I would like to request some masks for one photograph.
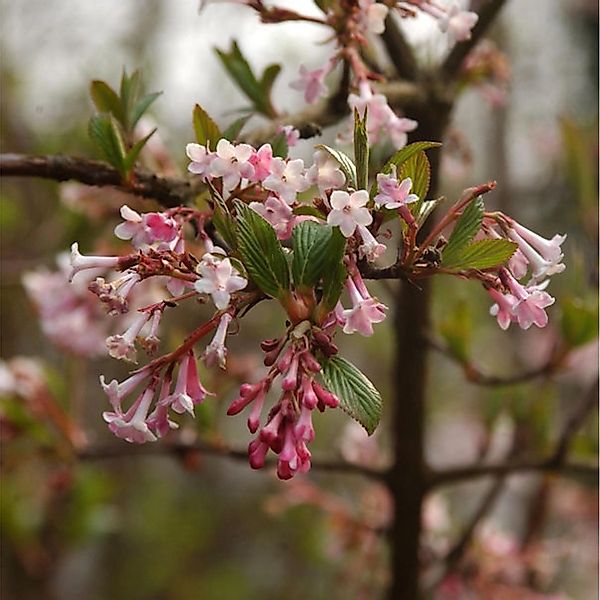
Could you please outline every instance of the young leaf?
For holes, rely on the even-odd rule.
[[[218,142],[222,137],[218,126],[203,108],[198,104],[196,104],[193,111],[193,124],[197,142],[201,145],[208,146],[214,150]]]
[[[231,142],[236,141],[243,128],[251,117],[251,115],[246,115],[239,118],[229,125],[221,135],[224,138]]]
[[[354,151],[356,170],[356,184],[358,189],[367,189],[368,179],[369,147],[366,125],[367,115],[367,111],[362,119],[355,108],[354,115]]]
[[[410,206],[413,215],[418,215],[428,192],[430,183],[430,163],[424,151],[419,151],[406,160],[399,169],[398,178],[400,180],[410,177],[412,181],[411,193],[418,195],[419,199]]]
[[[275,298],[281,298],[289,292],[290,282],[288,264],[285,255],[272,226],[257,213],[241,202],[237,201],[235,203],[237,214],[237,238],[238,248],[248,272],[258,287],[266,294]]]
[[[282,68],[280,64],[271,64],[265,68],[259,83],[265,97],[270,100],[273,85]]]
[[[418,225],[420,228],[423,224],[431,214],[438,204],[445,200],[444,196],[433,200],[426,200],[421,204],[420,208],[419,213],[416,219]]]
[[[130,127],[133,129],[143,115],[148,109],[153,102],[163,93],[161,92],[154,92],[143,96],[141,99],[136,102],[132,109],[130,117]]]
[[[97,80],[93,80],[90,86],[90,94],[93,102],[99,112],[112,114],[122,125],[125,119],[120,99],[116,92],[107,84],[103,81]]]
[[[96,142],[105,159],[123,175],[126,171],[124,163],[126,154],[125,147],[119,127],[114,117],[111,115],[102,114],[93,116],[89,121],[88,132],[93,141]]]
[[[258,81],[245,57],[243,55],[236,41],[233,41],[229,53],[216,48],[216,53],[227,71],[240,88],[253,103],[256,110],[269,117],[276,117],[276,112],[272,105],[268,94],[270,91],[274,80],[279,71],[275,69],[275,65],[268,67],[264,73],[261,82]]]
[[[352,364],[339,356],[335,356],[321,361],[322,367],[322,376],[326,385],[340,400],[340,407],[363,426],[369,435],[373,433],[380,421],[382,409],[382,399],[378,391],[366,376]]]
[[[347,278],[347,271],[342,262],[340,262],[329,271],[323,281],[323,295],[316,311],[317,322],[321,322],[335,307],[342,293],[344,284]]]
[[[273,156],[284,158],[287,158],[289,150],[286,136],[284,132],[280,132],[270,140]]]
[[[458,251],[451,254],[447,259],[444,251],[443,255],[442,264],[445,268],[458,270],[475,269],[483,270],[499,266],[509,260],[517,248],[517,244],[508,240],[500,239],[485,239],[474,242]]]
[[[314,288],[322,278],[327,278],[327,276],[337,264],[341,263],[345,247],[345,239],[337,228],[322,224],[318,224],[312,221],[304,221],[296,226],[293,231],[293,246],[292,277],[295,285],[299,288]]]
[[[120,89],[120,99],[124,114],[123,128],[128,133],[133,129],[132,118],[133,108],[137,102],[140,93],[141,81],[141,75],[139,70],[134,71],[130,77],[124,69],[122,75]]]
[[[447,244],[443,249],[442,258],[442,264],[444,267],[455,262],[457,257],[461,250],[469,244],[479,230],[483,219],[484,205],[482,198],[478,197],[467,206],[457,221],[451,234]]]
[[[235,222],[227,206],[225,201],[216,189],[209,183],[211,191],[211,197],[214,203],[213,217],[212,221],[217,231],[225,243],[233,250],[237,249],[236,227]]]
[[[338,162],[346,178],[348,184],[356,189],[357,189],[357,175],[356,168],[352,160],[344,153],[322,144],[318,144],[316,148],[324,150]]]
[[[139,140],[134,144],[126,155],[124,162],[124,169],[127,173],[131,170],[141,151],[147,142],[150,138],[157,130],[155,127],[150,133],[143,138]]]

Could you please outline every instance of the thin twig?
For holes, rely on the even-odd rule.
[[[247,462],[249,453],[245,450],[230,448],[222,443],[213,443],[205,441],[184,442],[180,440],[171,442],[167,441],[160,444],[135,445],[124,443],[100,445],[90,445],[78,451],[76,457],[82,460],[99,460],[130,457],[138,457],[162,455],[179,457],[194,453],[227,458]],[[311,469],[319,471],[353,474],[361,475],[376,480],[382,480],[383,472],[368,467],[346,462],[317,459],[311,459]],[[267,459],[266,466],[274,466],[276,461]]]

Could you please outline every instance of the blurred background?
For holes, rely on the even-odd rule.
[[[153,210],[154,204],[110,191],[29,179],[2,180],[2,365],[0,372],[2,451],[2,595],[8,599],[264,599],[379,598],[387,583],[385,531],[391,517],[386,490],[359,476],[312,472],[308,477],[281,484],[271,472],[252,472],[243,461],[172,451],[159,442],[143,455],[74,457],[65,440],[84,431],[90,443],[119,448],[126,445],[110,437],[100,417],[107,401],[98,384],[98,374],[120,378],[127,372],[99,348],[62,343],[51,323],[39,323],[34,300],[60,293],[61,285],[48,274],[57,269],[57,256],[78,239],[84,252],[110,247],[119,207],[125,202],[141,210]],[[569,411],[597,388],[598,187],[598,6],[592,0],[510,0],[481,52],[490,76],[473,78],[458,103],[445,144],[440,192],[452,199],[465,187],[494,178],[499,184],[489,202],[546,237],[565,232],[565,273],[553,278],[550,292],[558,298],[546,329],[501,332],[490,315],[488,298],[478,285],[441,278],[435,281],[432,337],[450,351],[431,354],[426,453],[431,465],[440,468],[511,456],[546,456]],[[278,108],[291,111],[302,106],[302,97],[288,88],[301,63],[316,69],[332,52],[322,28],[303,24],[261,25],[250,9],[214,2],[201,11],[193,0],[99,0],[93,3],[31,0],[24,4],[1,0],[2,152],[97,156],[87,136],[87,122],[93,111],[88,92],[91,79],[102,79],[116,87],[122,68],[141,68],[147,91],[164,91],[150,111],[160,139],[143,156],[148,165],[173,175],[185,172],[185,143],[193,141],[192,108],[197,101],[223,125],[248,103],[227,78],[212,48],[226,49],[234,37],[257,70],[276,60],[285,65],[273,94]],[[471,570],[447,578],[429,594],[433,598],[595,598],[597,590],[597,491],[595,481],[538,474],[514,475],[497,485],[492,509],[479,524],[462,562]],[[228,377],[206,372],[203,378],[218,397],[202,407],[196,420],[182,419],[182,435],[198,435],[243,449],[250,440],[242,419],[227,419],[224,410],[242,380],[261,366],[256,341],[276,335],[282,318],[261,305],[232,342]],[[436,561],[452,547],[493,482],[484,480],[438,489],[424,505],[423,563],[425,585],[437,580]],[[381,466],[388,461],[386,422],[372,439],[337,410],[318,418],[314,454]],[[393,344],[388,322],[382,323],[370,339],[339,340],[343,351],[377,384],[385,400],[407,374],[390,374]],[[507,376],[541,366],[557,346],[566,353],[559,373],[517,385],[487,387],[466,382],[461,364],[472,363],[485,374]],[[423,64],[435,64],[446,47],[425,17],[404,27]],[[166,350],[181,341],[190,325],[210,315],[206,308],[171,315],[163,339]],[[595,411],[575,439],[573,455],[583,461],[598,456],[598,419]],[[292,149],[292,155],[309,159],[315,140],[307,140]],[[305,13],[318,11],[310,1],[286,3]],[[376,289],[383,303],[396,291],[393,284]],[[338,130],[326,130],[319,142],[332,143]]]

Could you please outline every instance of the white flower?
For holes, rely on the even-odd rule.
[[[221,259],[210,254],[205,254],[201,261],[196,268],[197,272],[203,277],[194,283],[195,289],[200,293],[210,294],[216,307],[221,310],[225,308],[229,305],[231,294],[246,287],[247,282],[232,265],[229,258]]]
[[[316,185],[321,193],[329,189],[334,189],[342,187],[345,182],[345,177],[343,173],[340,169],[338,163],[330,154],[323,150],[317,150],[314,154],[314,164],[308,169],[307,178],[311,185]]]
[[[271,175],[264,180],[263,187],[268,190],[275,192],[287,203],[291,205],[295,202],[297,193],[307,190],[310,185],[307,179],[302,159],[291,160],[287,162],[280,158],[274,158],[271,164]]]
[[[211,177],[211,169],[212,163],[216,155],[208,151],[206,147],[195,143],[190,143],[186,145],[186,154],[192,162],[188,166],[188,171],[194,174],[200,175],[205,181]]]
[[[463,10],[456,4],[453,4],[448,10],[446,15],[439,20],[439,26],[442,32],[447,33],[451,44],[458,42],[469,40],[471,37],[471,31],[477,22],[479,17],[475,12]]]
[[[225,139],[220,139],[217,145],[216,156],[211,163],[211,175],[215,177],[222,177],[224,189],[231,192],[240,182],[241,178],[251,178],[254,174],[254,168],[249,160],[255,152],[251,145],[245,144],[239,144],[235,146]]]
[[[365,206],[369,200],[369,193],[365,190],[359,190],[350,194],[344,191],[337,190],[332,193],[330,200],[332,209],[327,218],[327,222],[331,225],[335,225],[339,226],[342,233],[345,237],[350,237],[354,232],[358,225],[366,226],[371,224],[373,219],[369,211]]]

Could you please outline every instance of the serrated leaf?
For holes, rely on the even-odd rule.
[[[586,302],[579,298],[568,298],[561,301],[562,314],[561,327],[563,336],[569,347],[574,348],[585,344],[596,338],[598,334],[598,326],[599,320],[598,305],[598,301]]]
[[[124,164],[126,153],[124,144],[121,132],[115,118],[111,115],[102,114],[93,116],[89,121],[88,132],[93,141],[97,144],[104,158],[122,174],[126,171]]]
[[[280,132],[270,140],[273,156],[284,158],[288,156],[289,149],[285,132]]]
[[[238,248],[248,272],[258,287],[266,294],[272,297],[281,299],[289,292],[290,282],[288,265],[285,255],[272,226],[256,212],[241,202],[237,201],[235,203],[237,214],[237,238]]]
[[[124,123],[124,114],[120,99],[116,92],[106,83],[104,81],[94,80],[90,86],[90,95],[94,104],[99,112],[112,114],[119,122]]]
[[[352,187],[357,188],[357,176],[356,167],[351,158],[344,153],[326,145],[320,144],[315,147],[324,150],[337,161],[346,178],[347,183]]]
[[[155,127],[150,133],[143,138],[137,141],[131,148],[127,153],[124,159],[123,163],[125,172],[129,172],[131,170],[141,151],[147,142],[150,138],[157,130]]]
[[[467,206],[456,222],[447,244],[444,248],[442,254],[442,263],[443,267],[456,262],[456,258],[460,251],[468,245],[472,240],[481,227],[484,211],[484,204],[482,198],[478,197]]]
[[[475,269],[483,270],[499,266],[507,262],[517,249],[517,244],[508,240],[500,239],[483,239],[473,243],[452,254],[450,259],[444,260],[444,253],[442,263],[445,268],[458,270]]]
[[[214,203],[213,215],[212,220],[213,224],[223,240],[233,251],[237,249],[236,227],[235,222],[227,206],[225,201],[216,189],[209,182],[209,187],[211,191],[211,197]]]
[[[368,378],[358,369],[348,361],[338,356],[335,356],[321,361],[322,367],[322,376],[328,389],[334,393],[340,400],[340,407],[363,426],[370,436],[375,431],[380,421],[382,410],[382,398],[378,391]]]
[[[299,288],[314,288],[322,278],[326,278],[336,264],[341,263],[345,247],[345,238],[340,234],[339,229],[323,224],[318,224],[312,221],[305,221],[295,226],[293,232],[293,246],[292,277],[295,285]]]
[[[246,115],[237,119],[226,128],[221,135],[224,138],[231,142],[237,141],[239,135],[249,119],[251,118],[251,115]]]
[[[141,99],[136,102],[132,109],[130,117],[130,128],[133,129],[140,119],[148,109],[151,105],[163,92],[154,92],[143,96]]]
[[[369,145],[366,126],[367,114],[367,110],[362,120],[359,113],[355,108],[354,113],[354,153],[356,169],[356,185],[358,189],[367,189],[368,179]]]
[[[321,322],[335,307],[341,296],[345,282],[347,278],[347,271],[345,266],[340,262],[329,272],[323,282],[323,294],[315,313],[317,322]]]
[[[391,173],[392,168],[395,164],[398,173],[400,173],[402,165],[413,156],[428,149],[440,147],[442,144],[438,142],[421,141],[412,143],[399,150],[388,160],[380,171],[380,173]],[[375,181],[370,190],[370,195],[372,199],[377,194],[377,185]]]
[[[418,227],[421,227],[437,206],[439,204],[445,200],[444,196],[433,200],[426,200],[422,203],[420,208],[419,213],[416,219]]]
[[[419,200],[410,205],[411,211],[414,215],[418,215],[428,192],[430,183],[430,174],[431,170],[429,161],[424,151],[419,151],[406,160],[399,169],[398,178],[400,181],[408,177],[412,179],[412,185],[411,192],[418,196]]]
[[[240,88],[253,103],[257,111],[262,113],[269,117],[275,117],[276,113],[260,82],[256,78],[249,63],[243,55],[235,39],[232,43],[229,53],[216,48],[216,53],[227,71]],[[265,81],[266,84],[273,84],[269,80],[272,75],[273,71],[263,74],[267,77]]]
[[[221,138],[221,134],[219,128],[212,118],[208,114],[199,104],[196,104],[193,111],[193,126],[197,142],[201,145],[210,147],[213,151]]]

